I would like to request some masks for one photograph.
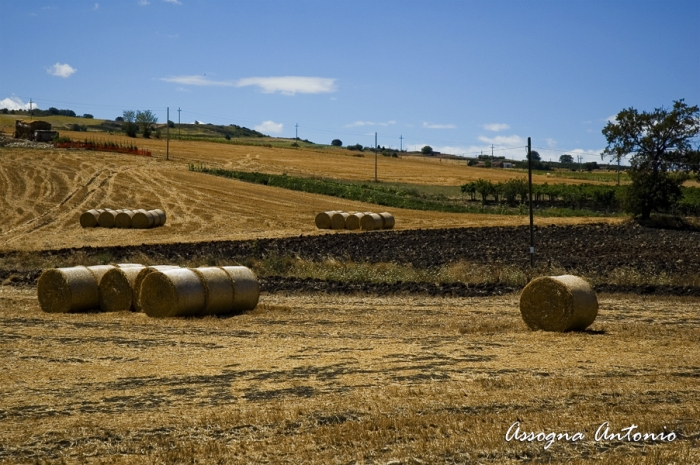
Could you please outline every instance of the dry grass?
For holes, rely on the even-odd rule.
[[[228,319],[209,318],[156,320],[134,313],[63,315],[41,313],[33,291],[0,287],[1,397],[0,463],[330,463],[521,463],[583,463],[590,460],[606,464],[698,463],[700,459],[700,406],[697,389],[700,352],[687,350],[700,344],[700,320],[695,299],[601,298],[601,312],[591,331],[580,333],[529,332],[520,319],[516,296],[471,299],[342,297],[325,295],[296,296],[263,295],[256,311]],[[634,423],[643,432],[674,431],[679,437],[673,442],[593,441],[594,429],[607,420],[615,432]],[[505,442],[507,428],[518,420],[526,431],[584,433],[587,439],[574,443],[558,441],[545,451],[543,443]]]

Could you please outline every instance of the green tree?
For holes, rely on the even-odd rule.
[[[541,157],[539,153],[537,151],[531,150],[529,154],[525,158],[529,160],[530,156],[532,157],[532,161],[535,162],[539,162],[541,161]]]
[[[337,139],[333,139],[331,143],[332,146],[341,147],[343,145],[341,140]]]
[[[433,150],[431,146],[425,145],[427,146],[422,147],[421,152],[426,155],[430,155],[433,154]]]
[[[616,161],[631,154],[629,174],[632,183],[627,192],[626,204],[628,209],[635,217],[645,221],[649,219],[652,212],[667,210],[675,206],[682,196],[681,186],[688,177],[700,157],[698,148],[693,149],[692,142],[700,133],[700,111],[698,106],[688,106],[682,99],[674,102],[672,109],[658,108],[651,112],[639,112],[631,107],[618,113],[615,121],[607,124],[602,131],[606,138],[608,144],[601,155],[602,159],[607,156]]]
[[[125,133],[130,137],[135,137],[138,130],[138,127],[135,122],[136,120],[136,113],[132,110],[124,110],[122,114],[123,121],[122,128]]]
[[[151,133],[153,130],[153,125],[158,122],[158,118],[150,110],[140,111],[140,110],[136,112],[136,123],[142,127],[143,135],[144,138],[150,138]]]
[[[566,154],[562,154],[559,159],[560,163],[573,163],[574,161],[574,159],[572,155]]]

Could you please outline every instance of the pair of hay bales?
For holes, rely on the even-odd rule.
[[[349,213],[341,211],[327,211],[316,214],[315,223],[318,229],[338,229],[359,230],[357,229],[367,230],[392,229],[396,223],[393,215],[387,212],[383,212],[378,214],[371,212],[363,212]]]
[[[46,312],[59,313],[93,311],[142,311],[152,317],[218,315],[241,312],[254,309],[259,299],[259,286],[257,278],[249,268],[237,266],[206,267],[190,269],[167,265],[148,267],[136,264],[121,264],[116,266],[104,265],[87,267],[81,266],[45,270],[38,280],[38,297],[41,308]]]
[[[523,320],[530,329],[560,332],[567,331],[582,331],[592,324],[598,314],[598,303],[596,295],[589,283],[579,277],[571,275],[549,277],[540,277],[533,280],[523,289],[520,299],[520,309]]]
[[[92,209],[81,214],[80,219],[80,223],[83,228],[103,227],[106,228],[122,228],[147,229],[164,225],[166,221],[166,215],[164,211],[160,209],[149,210],[139,209],[137,210],[125,209],[114,210],[110,209]]]

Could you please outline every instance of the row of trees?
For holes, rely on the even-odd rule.
[[[150,110],[141,111],[125,110],[122,115],[122,130],[130,137],[136,137],[140,126],[143,138],[150,138],[154,126],[158,120],[154,113]]]

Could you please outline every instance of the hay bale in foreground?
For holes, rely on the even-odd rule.
[[[99,306],[102,311],[122,311],[135,310],[134,301],[134,286],[138,275],[142,270],[147,268],[142,265],[130,264],[123,264],[106,272],[103,276],[99,284]]]
[[[383,222],[382,229],[391,229],[393,228],[395,224],[395,220],[393,215],[387,212],[381,212],[383,213],[379,213],[379,215],[382,219]]]
[[[366,214],[359,212],[348,216],[345,223],[346,229],[351,230],[355,230],[360,229],[360,224],[361,218]]]
[[[331,229],[331,216],[337,212],[335,211],[326,211],[317,214],[315,218],[315,224],[318,229]]]
[[[148,275],[157,271],[162,271],[181,268],[179,266],[167,265],[157,265],[155,266],[150,266],[140,270],[135,279],[134,284],[132,288],[132,305],[135,311],[139,312],[143,311],[141,306],[140,299],[141,290],[142,284],[144,280]]]
[[[50,269],[44,271],[37,282],[38,299],[43,312],[56,313],[80,312],[96,309],[99,305],[99,292],[97,280],[91,271],[82,265],[77,267]]]
[[[345,224],[346,220],[349,216],[349,213],[340,211],[331,215],[331,229],[338,230],[345,229]]]
[[[166,216],[165,212],[161,209],[153,209],[155,210],[150,210],[152,214],[158,216],[159,220],[158,222],[158,226],[163,226],[166,222]]]
[[[233,312],[234,296],[234,285],[232,280],[228,273],[219,267],[201,267],[192,269],[199,277],[202,282],[205,293],[205,304],[204,315],[219,315]]]
[[[81,214],[80,219],[80,223],[81,227],[86,228],[93,228],[98,226],[98,219],[103,210],[91,209]]]
[[[170,317],[203,315],[206,303],[204,286],[196,272],[186,268],[180,268],[171,270],[157,271],[150,274],[144,279],[141,287],[140,302],[144,312],[151,317]]]
[[[127,229],[132,227],[132,218],[135,213],[131,210],[126,209],[118,213],[115,217],[115,227],[120,228]]]
[[[583,330],[595,321],[598,310],[598,301],[595,293],[589,284],[581,278],[573,275],[534,278],[523,290],[520,299],[520,309],[522,317],[529,328],[534,330],[557,331]]]
[[[375,213],[370,213],[365,215],[360,219],[360,223],[361,229],[369,231],[373,230],[382,229],[383,225],[383,220],[381,216]]]
[[[87,268],[94,276],[97,282],[98,287],[105,273],[117,267],[113,265],[95,265],[93,266],[88,266]]]
[[[233,282],[234,292],[234,296],[232,308],[233,312],[241,312],[255,309],[258,302],[260,293],[259,283],[255,274],[249,268],[241,266],[224,266],[220,268],[227,272]]]
[[[153,227],[155,223],[155,216],[150,212],[142,209],[138,209],[132,217],[132,227],[138,229],[147,229]]]

